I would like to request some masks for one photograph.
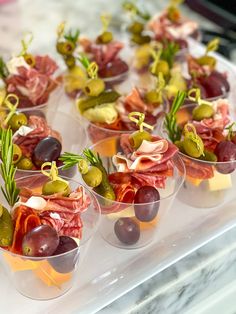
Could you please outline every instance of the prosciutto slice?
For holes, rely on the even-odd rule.
[[[27,107],[39,105],[45,103],[48,99],[51,92],[59,83],[56,79],[52,78],[52,76],[58,67],[54,61],[48,56],[35,56],[35,66],[33,67],[17,66],[17,73],[11,74],[9,76],[5,81],[7,87],[7,91],[14,93],[19,97],[20,101],[19,107]]]
[[[159,137],[153,138],[152,142],[144,140],[141,145],[137,150],[132,152],[131,146],[128,140],[129,135],[121,135],[122,140],[121,145],[125,143],[125,147],[122,147],[125,152],[129,153],[124,155],[120,154],[113,156],[113,163],[117,168],[118,172],[135,171],[145,171],[153,167],[157,164],[165,163],[167,160],[171,159],[178,150],[175,146],[167,141],[168,140],[157,138]]]

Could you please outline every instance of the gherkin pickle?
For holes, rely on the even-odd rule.
[[[70,189],[68,183],[61,180],[57,180],[53,181],[50,181],[45,183],[42,188],[42,194],[45,195],[52,195],[57,193],[63,196],[68,196],[70,193]]]
[[[131,144],[134,148],[134,149],[138,149],[141,145],[143,141],[143,140],[150,141],[151,141],[151,134],[146,131],[137,131],[135,132],[130,136]]]
[[[84,98],[86,97],[78,99],[77,104],[78,108],[82,114],[85,110],[86,110],[102,104],[108,103],[112,103],[116,101],[120,96],[120,94],[115,91],[105,91],[96,97]]]
[[[101,170],[94,166],[91,166],[88,171],[87,173],[83,174],[82,173],[82,177],[85,183],[89,186],[94,188],[100,185],[102,181],[102,174]]]
[[[183,145],[183,141],[175,141],[175,143],[174,143],[178,148],[180,152],[184,153],[185,152],[184,149]]]
[[[13,236],[13,224],[11,216],[7,209],[0,205],[1,206],[2,214],[0,218],[0,246],[10,246],[12,242]]]
[[[200,156],[200,159],[205,161],[216,162],[217,162],[217,157],[214,153],[209,151],[205,149],[204,151],[204,155]]]
[[[211,118],[214,114],[214,110],[212,106],[207,104],[202,104],[194,108],[192,115],[193,119],[197,121],[201,121],[203,119],[207,118]]]

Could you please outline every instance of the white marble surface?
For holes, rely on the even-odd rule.
[[[219,314],[236,314],[236,301],[234,297],[236,274],[236,229],[233,229],[194,253],[147,281],[99,312],[101,314],[125,313],[134,314],[146,314],[161,313],[170,314],[174,313],[199,314]],[[114,28],[118,25],[122,15],[119,8],[122,1],[110,0],[33,0],[18,0],[5,5],[0,5],[0,54],[8,55],[13,52],[18,52],[20,48],[19,41],[23,33],[30,30],[34,33],[34,41],[31,49],[47,52],[56,57],[54,45],[56,37],[56,27],[62,20],[69,20],[69,25],[79,27],[82,33],[93,35],[92,31],[101,27],[97,12],[114,12]],[[166,0],[158,1],[146,0],[145,4],[152,11],[165,5]],[[200,23],[207,27],[215,28],[203,18]],[[190,11],[184,7],[184,12],[188,15]],[[38,310],[32,308],[32,314]],[[214,312],[210,306],[215,306]],[[60,312],[54,313],[49,314],[60,314]],[[198,16],[191,13],[192,16]]]

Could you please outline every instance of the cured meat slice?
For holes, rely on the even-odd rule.
[[[168,160],[171,159],[178,150],[175,146],[164,139],[161,139],[157,137],[153,137],[153,141],[151,142],[144,140],[138,150],[134,152],[123,155],[119,154],[113,156],[113,164],[117,167],[118,171],[124,172],[129,171],[144,171],[149,169],[153,167],[157,164],[164,163]],[[129,148],[131,151],[131,146],[129,142],[127,142],[127,135],[122,135],[121,138],[124,137],[121,145],[123,149],[128,152]],[[126,146],[124,148],[124,142]]]
[[[182,155],[182,158],[185,165],[186,171],[186,175],[192,178],[196,179],[200,179],[204,180],[205,179],[209,179],[213,177],[214,175],[213,166],[206,164],[208,163],[204,164],[202,162],[198,162]]]

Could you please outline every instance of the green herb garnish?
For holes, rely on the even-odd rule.
[[[0,57],[0,78],[5,79],[9,74],[7,67],[2,57]]]
[[[161,58],[161,59],[166,61],[168,64],[170,68],[172,68],[174,63],[174,59],[176,54],[179,50],[179,45],[176,43],[167,41],[165,42],[164,43],[164,47],[162,51]]]
[[[0,172],[4,181],[4,185],[1,189],[3,194],[7,201],[10,206],[12,206],[18,201],[19,197],[19,191],[20,191],[16,186],[15,177],[16,167],[14,167],[13,162],[13,149],[12,134],[12,130],[10,129],[4,130],[6,129],[1,129],[1,158],[2,162],[0,166]]]
[[[93,189],[97,192],[97,193],[107,199],[111,200],[115,200],[115,194],[113,189],[109,181],[107,172],[103,165],[102,161],[98,153],[96,153],[89,149],[84,149],[83,153],[82,155],[78,155],[71,153],[66,152],[58,159],[62,161],[64,165],[63,169],[67,169],[78,164],[79,171],[80,171],[82,175],[86,175],[89,170],[87,166],[87,163],[97,168],[101,171],[102,175],[101,183]],[[84,180],[86,178],[82,176]],[[87,182],[85,181],[89,186],[88,181]]]
[[[176,96],[174,100],[171,108],[169,113],[167,113],[165,117],[164,126],[166,129],[169,139],[174,143],[179,140],[180,140],[181,136],[181,130],[179,126],[177,125],[176,114],[183,103],[186,97],[186,93],[185,92],[181,92],[179,91]]]

